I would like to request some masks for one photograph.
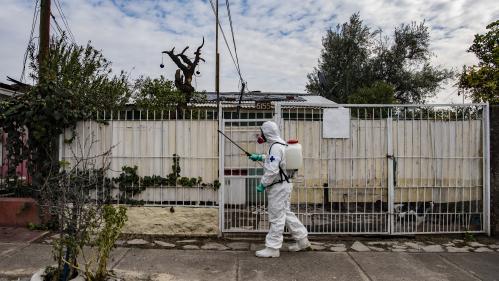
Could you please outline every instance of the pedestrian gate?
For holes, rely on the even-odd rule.
[[[489,159],[488,104],[456,105],[339,105],[325,106],[321,104],[301,106],[296,103],[281,103],[275,105],[273,118],[278,124],[284,139],[298,139],[303,146],[304,166],[292,182],[294,187],[291,199],[292,209],[312,234],[393,234],[489,232]],[[267,213],[266,193],[256,193],[256,187],[263,172],[262,166],[249,160],[243,152],[220,135],[220,177],[222,185],[219,192],[220,224],[222,232],[267,232],[269,225]],[[256,141],[260,125],[271,118],[243,119],[220,119],[219,124],[223,132],[249,152],[267,153],[268,145],[258,145]]]

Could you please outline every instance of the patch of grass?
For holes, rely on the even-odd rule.
[[[476,241],[476,239],[474,235],[472,235],[474,234],[467,231],[464,234],[464,238],[463,238],[465,242],[472,242]]]
[[[27,224],[27,228],[30,230],[48,230],[48,227],[46,225],[42,224],[37,224],[30,222]]]

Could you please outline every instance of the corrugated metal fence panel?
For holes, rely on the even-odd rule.
[[[190,121],[177,121],[176,146],[177,148],[176,153],[180,157],[180,164],[182,171],[180,175],[190,177],[202,177],[205,182],[212,182],[218,178],[218,142],[217,121],[194,120]],[[171,151],[172,155],[176,151]]]
[[[121,114],[121,118],[105,120],[106,123],[91,121],[79,122],[74,131],[68,129],[63,136],[67,139],[76,136],[71,144],[63,144],[61,152],[61,160],[65,160],[74,165],[76,160],[82,156],[96,156],[112,150],[108,158],[110,169],[107,176],[111,178],[117,178],[122,172],[122,167],[126,166],[131,167],[137,166],[137,173],[141,180],[127,188],[118,190],[117,184],[112,192],[113,198],[117,203],[143,204],[151,206],[180,205],[216,207],[218,188],[214,185],[218,178],[218,121],[213,118],[206,118],[206,111],[196,113],[196,120],[184,113],[184,119],[179,119],[175,114],[161,115],[165,120],[144,120],[146,115],[138,116],[131,114]],[[202,181],[191,186],[160,184],[146,185],[143,177],[156,175],[165,178],[173,171],[174,157],[179,157],[180,177],[195,178]],[[102,167],[102,163],[96,163],[96,168]],[[128,120],[124,120],[123,116],[128,116]],[[73,158],[73,152],[78,156]]]
[[[444,110],[444,114],[435,114],[424,116],[413,114],[409,117],[398,114],[393,117],[393,134],[395,169],[395,192],[394,201],[395,205],[394,216],[395,228],[392,233],[446,233],[484,230],[483,185],[484,180],[483,173],[483,123],[480,111],[447,114]]]
[[[80,157],[83,151],[87,151],[82,154],[98,155],[112,148],[111,163],[112,177],[118,176],[123,166],[138,166],[138,172],[139,176],[159,175],[164,176],[172,172],[173,158],[174,153],[180,157],[181,176],[192,177],[202,177],[204,182],[212,182],[218,178],[217,121],[210,120],[176,121],[112,121],[107,125],[91,121],[78,123],[75,131],[79,138],[69,145],[64,145],[64,154],[63,158],[69,161],[73,161],[71,156],[74,150]],[[73,133],[69,129],[65,135],[69,139]],[[90,146],[90,138],[93,134],[94,145]]]
[[[450,122],[433,121],[415,122],[394,120],[393,125],[393,139],[395,156],[397,160],[396,174],[398,187],[425,186],[464,186],[481,187],[482,161],[481,128],[482,124],[480,120]],[[321,121],[302,121],[284,120],[285,131],[283,136],[287,139],[298,139],[303,146],[304,160],[304,169],[299,171],[299,176],[306,179],[294,186],[321,187],[325,184],[340,188],[362,188],[366,186],[387,187],[386,170],[386,120],[351,120],[351,130],[352,134],[350,139],[325,139],[311,136],[321,136]],[[447,200],[443,197],[435,200]]]
[[[436,202],[455,201],[457,188],[465,186],[482,189],[482,147],[481,142],[482,122],[478,120],[450,122],[446,123],[435,121],[414,122],[408,121],[393,121],[393,129],[394,153],[397,160],[396,172],[397,182],[397,187],[403,188],[420,187],[441,187],[456,188],[456,190],[450,190],[449,199],[446,194],[439,198],[432,198],[431,191],[427,198]],[[406,194],[402,201],[409,200]],[[396,196],[396,200],[400,200],[400,196]]]
[[[286,139],[298,139],[303,146],[304,160],[304,169],[297,174],[305,180],[294,185],[298,187],[321,188],[326,185],[335,188],[365,188],[366,186],[374,188],[387,188],[386,172],[386,134],[386,120],[367,121],[363,120],[351,120],[352,134],[350,139],[325,139],[321,137],[322,131],[322,121],[302,121],[284,120],[284,135]]]

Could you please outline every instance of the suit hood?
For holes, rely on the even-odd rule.
[[[276,123],[272,121],[267,121],[262,124],[261,129],[268,143],[271,144],[276,142],[285,143],[283,144],[287,143],[281,138],[280,134],[279,129]]]

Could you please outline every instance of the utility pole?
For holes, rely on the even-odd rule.
[[[48,57],[49,53],[50,31],[50,26],[51,4],[51,0],[40,0],[40,21],[39,32],[40,36],[39,41],[39,56],[38,60],[39,64],[39,80],[44,80],[44,66]]]
[[[219,63],[219,59],[218,40],[218,36],[219,24],[218,13],[219,7],[218,0],[216,0],[216,65],[215,84],[215,91],[217,95],[217,111],[220,112],[220,101],[219,82],[219,72],[220,68]]]
[[[40,21],[39,32],[40,36],[39,41],[39,45],[38,64],[39,66],[38,81],[39,85],[47,80],[47,61],[49,58],[50,30],[51,6],[51,0],[40,0]],[[54,169],[54,167],[58,167],[59,157],[58,149],[59,149],[59,136],[51,136],[51,148],[52,152],[50,156],[51,158],[51,169]],[[41,184],[35,180],[34,178],[34,183]],[[65,271],[67,271],[67,266],[65,266]]]
[[[216,0],[216,6],[215,10],[216,24],[216,53],[215,86],[215,90],[217,97],[217,107],[218,125],[218,129],[220,133],[223,127],[223,115],[221,111],[220,104],[219,81],[219,61],[218,38],[218,32],[219,26],[218,11],[219,9],[218,0]],[[219,158],[218,165],[219,163],[218,170],[218,179],[220,183],[219,195],[223,193],[225,184],[223,179],[224,177],[224,170],[222,161],[224,152],[223,149],[223,144],[224,140],[222,138],[219,133],[218,138],[218,152]],[[218,237],[222,237],[222,233],[220,230]],[[223,217],[219,217],[219,221],[223,221]],[[223,198],[222,194],[219,198]]]

